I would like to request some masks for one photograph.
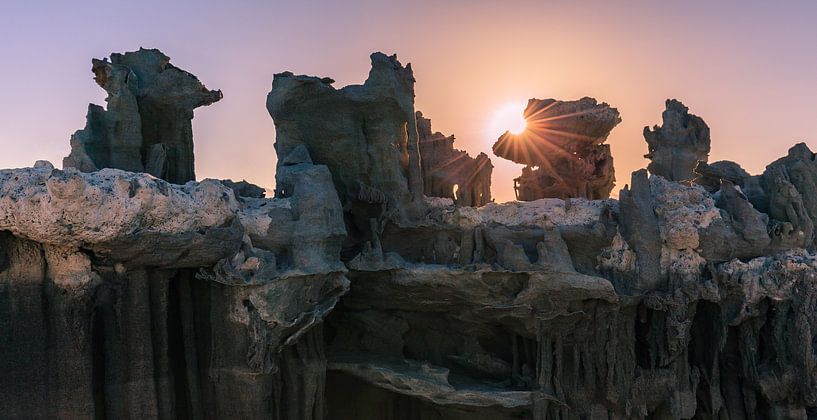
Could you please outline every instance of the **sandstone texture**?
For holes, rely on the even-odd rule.
[[[414,110],[412,71],[392,57],[376,53],[365,85],[334,89],[331,79],[277,74],[267,104],[276,128],[276,197],[266,199],[261,189],[245,181],[175,179],[99,161],[91,167],[57,169],[41,160],[31,168],[0,170],[0,411],[5,418],[275,419],[817,419],[817,261],[814,230],[817,213],[817,158],[805,144],[798,144],[756,176],[730,161],[708,163],[689,142],[704,138],[697,119],[670,100],[653,161],[671,164],[635,171],[618,199],[606,198],[612,186],[612,166],[601,165],[597,178],[576,176],[591,150],[606,149],[605,138],[619,120],[617,110],[588,98],[572,102],[531,100],[528,122],[547,114],[525,137],[502,136],[494,151],[544,172],[527,191],[524,200],[501,204],[490,201],[490,161],[453,148],[453,137],[431,132],[430,121]],[[563,150],[543,160],[521,151]],[[166,167],[177,167],[186,157],[167,155]],[[531,133],[555,133],[547,145]],[[137,128],[118,125],[127,139]],[[125,145],[109,156],[130,153]]]

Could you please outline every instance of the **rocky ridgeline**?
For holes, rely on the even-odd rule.
[[[414,76],[395,56],[372,54],[372,70],[365,84],[335,89],[330,78],[277,74],[266,104],[276,126],[276,198],[245,182],[193,180],[191,110],[221,98],[156,50],[139,50],[92,63],[97,82],[109,92],[108,110],[91,105],[87,128],[76,133],[63,171],[41,161],[32,168],[0,170],[0,410],[7,418],[500,419],[664,418],[739,419],[817,417],[817,263],[814,222],[817,218],[817,165],[814,154],[802,143],[754,177],[732,162],[707,163],[709,128],[678,101],[668,101],[661,128],[645,129],[651,173],[638,170],[616,200],[607,198],[615,180],[606,136],[620,120],[617,110],[588,97],[577,101],[533,100],[528,104],[529,133],[499,138],[495,153],[529,166],[518,183],[522,201],[500,204],[490,201],[490,159],[454,149],[454,137],[432,132],[430,122],[414,109]]]

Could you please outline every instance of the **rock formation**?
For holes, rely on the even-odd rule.
[[[408,101],[399,105],[388,88],[350,87],[336,91],[319,79],[280,75],[270,96],[278,137],[277,197],[264,199],[249,183],[209,180],[178,185],[140,173],[104,168],[88,173],[39,161],[31,168],[0,170],[0,409],[7,418],[467,419],[784,419],[817,417],[817,257],[814,253],[814,154],[802,143],[754,177],[730,162],[698,163],[696,183],[673,181],[645,170],[636,171],[618,200],[569,197],[463,207],[450,198],[414,197],[408,154]],[[372,80],[384,81],[405,71],[395,60],[376,53]],[[586,137],[605,136],[618,120],[615,111],[602,105],[610,128],[583,132]],[[393,178],[377,178],[360,167],[364,164]],[[564,150],[587,149],[563,139]],[[382,214],[390,208],[404,211],[400,218]],[[371,141],[369,154],[356,142]],[[337,157],[349,152],[348,168]],[[379,142],[397,139],[390,150]]]
[[[414,105],[414,78],[410,63],[404,68],[394,55],[390,57],[379,52],[371,55],[372,68],[365,84],[348,86],[338,90],[333,87],[334,80],[325,77],[297,76],[289,72],[276,74],[267,101],[267,109],[275,122],[276,134],[275,149],[279,156],[287,156],[302,146],[316,163],[327,165],[331,169],[336,187],[345,206],[351,206],[362,202],[382,204],[384,208],[404,213],[413,201],[421,201],[423,184],[419,156],[418,137]],[[279,188],[277,194],[286,197],[287,192]],[[287,163],[279,160],[278,169]]]
[[[490,201],[490,178],[492,166],[485,154],[473,159],[464,152],[453,149],[453,139],[431,133],[430,121],[414,110],[414,78],[410,63],[403,67],[396,57],[374,52],[371,56],[372,68],[364,84],[334,89],[332,78],[297,75],[287,72],[276,74],[267,101],[267,108],[275,124],[276,132],[275,148],[279,156],[308,156],[314,163],[329,166],[343,206],[348,234],[343,253],[349,259],[362,252],[365,247],[374,245],[384,225],[391,221],[403,225],[412,225],[425,210],[424,187],[430,189],[426,195],[455,199],[462,204],[481,205]],[[279,178],[276,196],[287,197],[289,193]],[[277,166],[279,171],[290,163],[285,159],[279,159]],[[443,141],[438,143],[434,140],[441,137]]]
[[[195,76],[170,64],[170,58],[156,49],[141,49],[137,51],[111,55],[110,59],[92,60],[92,70],[96,82],[108,93],[106,109],[94,104],[89,104],[86,127],[71,136],[71,154],[64,159],[63,166],[76,168],[86,173],[104,168],[114,168],[137,172],[146,172],[173,183],[183,183],[195,179],[192,131],[191,122],[195,108],[219,101],[222,97],[221,91],[207,90]]]
[[[471,158],[467,152],[455,149],[453,145],[455,139],[453,135],[448,137],[439,132],[432,132],[430,118],[425,118],[421,112],[417,111],[416,115],[419,139],[419,144],[424,185],[425,196],[448,198],[454,200],[459,206],[479,207],[492,201],[490,189],[493,165],[486,154],[481,153],[475,158]]]
[[[7,374],[0,379],[0,407],[7,418],[321,418],[324,408],[325,361],[320,323],[349,287],[339,255],[345,232],[341,206],[327,167],[312,164],[308,155],[291,156],[278,172],[279,183],[290,192],[286,198],[266,199],[259,188],[245,182],[207,180],[176,185],[144,174],[104,168],[129,165],[132,171],[142,170],[144,150],[174,151],[165,155],[159,174],[171,182],[193,177],[191,120],[193,108],[220,98],[220,92],[207,92],[194,77],[171,66],[157,50],[112,55],[112,63],[95,61],[98,82],[110,92],[109,109],[89,118],[89,128],[75,135],[70,163],[87,156],[80,168],[57,169],[42,160],[32,168],[0,171],[0,366]],[[123,98],[139,106],[125,110],[118,101]],[[127,118],[142,124],[122,125]]]
[[[648,169],[651,173],[673,181],[682,181],[694,179],[693,171],[698,161],[706,162],[710,149],[710,134],[708,125],[699,117],[688,112],[688,108],[679,101],[669,98],[666,102],[666,108],[662,115],[663,126],[654,126],[651,131],[648,126],[644,128],[644,136],[648,146],[648,152],[644,157],[651,160]]]
[[[88,174],[69,169],[32,168],[0,171],[0,254],[4,255],[0,275],[0,365],[8,374],[0,379],[0,406],[9,418],[124,418],[307,418],[302,412],[323,408],[303,397],[323,386],[323,371],[315,372],[313,364],[321,365],[321,347],[302,354],[286,347],[288,342],[311,340],[317,324],[349,286],[338,258],[344,231],[339,202],[326,167],[300,163],[289,168],[293,194],[286,199],[236,198],[232,190],[215,180],[175,185],[144,175],[109,168]]]
[[[618,111],[605,103],[598,104],[595,99],[586,97],[576,101],[566,101],[530,99],[523,114],[528,126],[521,134],[504,133],[493,146],[493,152],[498,156],[526,165],[520,177],[513,180],[517,200],[531,201],[543,198],[574,198],[603,199],[609,197],[615,182],[613,163],[609,145],[603,144],[612,129],[621,121]]]

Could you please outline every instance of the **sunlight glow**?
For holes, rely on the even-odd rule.
[[[513,134],[521,134],[527,127],[527,122],[523,117],[523,112],[527,105],[527,102],[512,102],[504,105],[496,111],[491,122],[491,130],[497,137],[507,131]]]

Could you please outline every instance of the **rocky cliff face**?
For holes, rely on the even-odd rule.
[[[0,171],[0,370],[0,407],[5,417],[19,418],[502,419],[574,419],[595,418],[801,419],[817,417],[817,258],[814,253],[815,155],[802,143],[754,177],[732,162],[697,163],[693,181],[681,183],[645,170],[635,172],[619,199],[551,198],[472,207],[430,194],[414,196],[425,177],[409,156],[411,129],[427,140],[426,120],[406,120],[415,113],[406,88],[410,72],[394,59],[377,53],[366,85],[335,90],[329,80],[284,74],[276,76],[268,105],[278,131],[277,197],[265,198],[249,184],[209,180],[178,185],[143,174],[111,168],[85,172],[39,162],[32,168]],[[606,137],[607,128],[586,136]]]
[[[303,395],[319,394],[324,372],[312,365],[322,363],[314,354],[296,354],[283,343],[307,339],[318,330],[314,328],[348,288],[344,268],[337,258],[344,231],[339,203],[326,167],[302,163],[287,168],[293,180],[293,193],[288,199],[238,198],[223,183],[213,180],[174,185],[147,175],[108,169],[86,174],[70,169],[32,168],[0,171],[0,250],[3,262],[0,272],[0,363],[7,374],[0,381],[0,402],[5,416],[13,418],[273,418],[286,418],[319,407]],[[282,402],[272,407],[267,400],[274,398]],[[309,350],[320,356],[321,346]]]

